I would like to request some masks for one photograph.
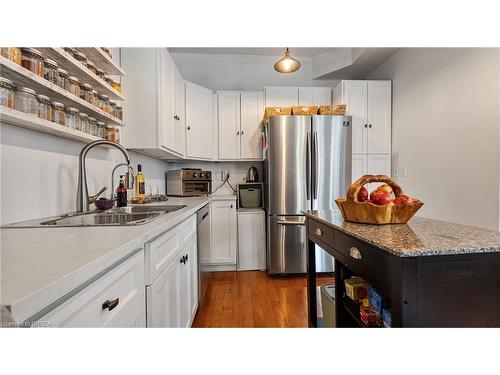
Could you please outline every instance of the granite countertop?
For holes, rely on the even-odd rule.
[[[372,245],[392,255],[400,257],[409,257],[466,254],[500,252],[500,232],[496,231],[438,220],[415,216],[406,224],[375,225],[354,223],[345,221],[337,208],[333,210],[305,211],[306,216],[313,218],[327,225]]]
[[[0,305],[6,306],[15,321],[21,321],[28,318],[48,305],[138,249],[143,247],[144,243],[163,233],[183,221],[212,200],[221,200],[236,199],[236,195],[216,195],[208,197],[170,198],[167,202],[161,202],[156,204],[187,205],[183,209],[163,215],[147,224],[135,226],[35,228],[4,228],[0,230],[1,242],[1,274]]]

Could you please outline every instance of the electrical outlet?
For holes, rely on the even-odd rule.
[[[405,165],[403,166],[402,167],[402,171],[401,173],[403,177],[407,177],[407,166]]]
[[[394,167],[393,170],[393,177],[399,177],[399,169],[398,167]]]

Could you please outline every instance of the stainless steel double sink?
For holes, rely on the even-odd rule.
[[[39,219],[8,225],[3,228],[30,227],[73,227],[96,226],[130,226],[146,224],[165,214],[179,210],[187,206],[184,205],[155,205],[145,206],[132,206],[122,207],[101,211],[94,211],[82,213],[78,213],[63,215],[48,219]]]

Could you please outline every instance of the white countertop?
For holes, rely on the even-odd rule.
[[[136,250],[142,248],[144,243],[170,229],[192,215],[211,200],[237,199],[235,195],[214,195],[216,196],[181,198],[169,197],[168,201],[155,204],[187,205],[183,209],[163,215],[147,224],[137,226],[41,228],[13,228],[1,230],[1,280],[0,303],[8,308],[14,320],[18,322],[25,320],[115,263]]]

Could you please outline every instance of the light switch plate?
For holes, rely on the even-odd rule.
[[[393,170],[393,177],[399,177],[399,169],[398,167],[394,167]]]
[[[403,177],[407,177],[407,167],[405,164],[403,167],[402,165],[402,169],[401,173]]]

